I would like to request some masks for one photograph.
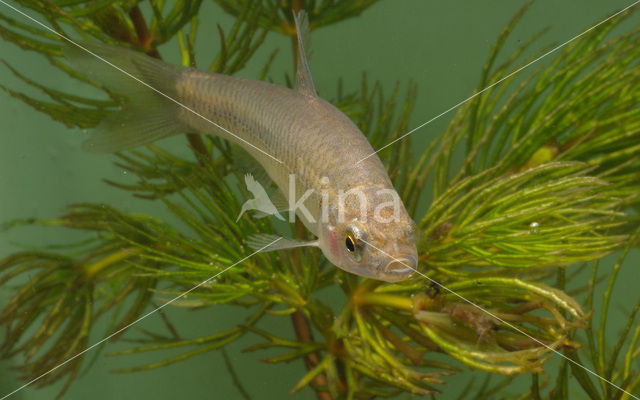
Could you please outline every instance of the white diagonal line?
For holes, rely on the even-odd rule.
[[[116,331],[66,360],[55,367],[42,374],[0,398],[0,400],[4,400],[21,390],[32,384],[47,375],[65,365],[115,336],[119,334],[151,315],[169,305],[207,283],[230,269],[246,260],[282,239],[281,236],[267,245],[254,252],[224,269],[183,293],[175,297],[144,315],[122,328]]]
[[[284,163],[283,162],[265,151],[259,148],[228,130],[175,99],[158,90],[150,85],[114,64],[105,59],[65,36],[16,8],[7,3],[3,0],[0,0],[1,3],[35,23],[58,36],[66,41],[88,53],[102,61],[155,92],[164,97],[197,116],[201,118],[227,133],[242,142],[267,156],[281,164]]]
[[[609,380],[601,376],[579,363],[573,360],[529,334],[520,329],[516,326],[502,319],[493,313],[445,286],[402,261],[392,256],[383,250],[378,248],[360,237],[360,240],[395,261],[403,265],[417,273],[431,282],[435,284],[481,311],[501,322],[503,324],[518,332],[546,348],[556,354],[596,377],[637,400],[640,400],[640,398],[627,391]]]
[[[634,6],[640,3],[640,0],[638,0],[630,5],[610,16],[579,34],[550,50],[528,63],[505,76],[499,80],[451,107],[394,140],[365,157],[359,160],[356,164],[358,164],[368,158],[408,136],[446,114],[471,100],[481,94],[521,71],[579,38],[606,22],[614,18]]]

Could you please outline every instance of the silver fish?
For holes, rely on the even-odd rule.
[[[317,95],[311,77],[304,48],[308,25],[305,13],[301,12],[295,17],[298,34],[298,60],[295,90],[272,84],[172,65],[133,51],[105,45],[83,45],[84,49],[70,47],[66,52],[67,57],[91,78],[116,91],[127,95],[130,100],[121,111],[111,114],[92,133],[84,146],[92,151],[105,152],[125,150],[184,132],[195,132],[219,136],[238,144],[259,162],[284,195],[295,194],[296,199],[311,191],[305,202],[306,210],[296,209],[295,214],[318,239],[310,242],[281,239],[266,251],[303,246],[319,246],[330,262],[346,271],[366,277],[392,282],[408,278],[417,268],[415,225],[407,213],[377,155],[358,161],[372,154],[373,150],[363,134],[351,120],[335,107]],[[271,236],[255,237],[250,241],[255,246]],[[123,76],[123,71],[135,79],[144,82],[146,86]]]

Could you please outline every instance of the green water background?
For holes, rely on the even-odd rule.
[[[475,1],[384,0],[371,7],[360,16],[313,32],[311,68],[317,90],[322,97],[329,99],[336,95],[338,77],[343,77],[345,92],[359,89],[363,70],[371,80],[380,80],[388,93],[397,81],[404,85],[411,79],[418,84],[419,95],[410,128],[415,127],[469,96],[478,83],[482,67],[500,31],[524,2],[509,0]],[[113,156],[89,154],[79,149],[83,136],[79,129],[71,130],[0,91],[0,221],[23,217],[52,217],[61,213],[65,205],[78,202],[104,202],[128,211],[166,215],[162,206],[134,199],[128,194],[102,183],[102,177],[125,182],[134,180],[112,164]],[[240,396],[219,352],[211,352],[159,370],[132,374],[110,374],[109,370],[158,360],[176,353],[166,352],[141,356],[108,358],[101,355],[90,370],[76,381],[66,395],[66,399],[160,399],[193,398],[234,399]],[[508,42],[502,59],[534,33],[546,26],[552,28],[538,42],[533,51],[566,41],[631,2],[615,0],[536,1]],[[281,399],[305,372],[301,362],[272,366],[255,361],[266,354],[241,354],[240,349],[261,340],[248,336],[228,348],[228,352],[238,376],[254,399]],[[85,94],[87,89],[51,67],[45,60],[5,42],[0,42],[0,56],[29,77],[62,89],[71,87]],[[214,311],[194,312],[178,309],[167,310],[182,336],[188,338],[215,332],[240,322],[232,308],[221,307]],[[284,83],[284,73],[292,73],[290,39],[270,33],[264,46],[240,75],[256,77],[269,54],[275,48],[281,49],[269,74],[276,83]],[[202,27],[197,52],[201,65],[207,65],[219,46],[215,23],[229,30],[233,20],[210,1],[204,1],[200,22]],[[15,243],[39,245],[79,239],[82,235],[62,230],[24,228],[0,234],[0,258],[17,250]],[[617,296],[613,301],[611,332],[615,333],[625,321],[626,298],[634,300],[639,280],[635,269],[640,255],[635,251],[623,270],[616,287]],[[454,113],[450,113],[412,135],[417,153],[443,129]],[[0,397],[21,385],[7,361],[0,361]],[[12,399],[53,399],[60,385],[41,389],[27,388],[14,395]],[[475,373],[466,370],[443,387],[442,399],[457,398],[464,381]],[[273,318],[260,326],[293,338],[288,318]],[[0,84],[35,95],[5,68],[0,66]],[[158,317],[151,316],[139,324],[140,328],[165,332]],[[175,46],[169,45],[160,49],[167,60],[177,61]],[[97,324],[92,343],[107,335],[105,324]],[[107,345],[103,352],[127,348],[133,345],[120,342]],[[0,305],[9,299],[12,289],[0,286]],[[627,30],[640,22],[638,13],[620,30]],[[178,138],[166,141],[166,146],[182,146],[185,139]],[[313,392],[306,390],[293,398],[314,399]],[[608,257],[600,270],[608,271],[616,258]],[[0,4],[2,11],[22,22],[22,18]],[[556,357],[547,364],[550,372],[559,363]],[[517,386],[510,391],[515,399],[519,390]],[[85,361],[91,360],[96,352],[89,352]],[[527,386],[529,381],[521,379],[519,387]]]

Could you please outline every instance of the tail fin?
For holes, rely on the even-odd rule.
[[[168,64],[131,50],[103,44],[89,44],[84,43],[79,47],[71,44],[64,51],[65,55],[80,71],[91,79],[103,84],[113,91],[126,95],[130,101],[118,112],[111,113],[92,133],[90,137],[84,144],[85,149],[96,152],[112,152],[129,149],[138,146],[151,143],[159,139],[186,132],[187,128],[178,117],[179,106],[177,96],[176,85],[182,71],[181,67]]]

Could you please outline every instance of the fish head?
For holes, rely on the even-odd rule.
[[[335,265],[344,270],[361,276],[389,282],[396,282],[408,279],[417,269],[417,257],[415,224],[406,211],[395,190],[391,189],[375,190],[371,189],[361,192],[360,198],[355,201],[348,196],[331,209],[328,220],[321,224],[319,231],[319,245],[328,259]]]

